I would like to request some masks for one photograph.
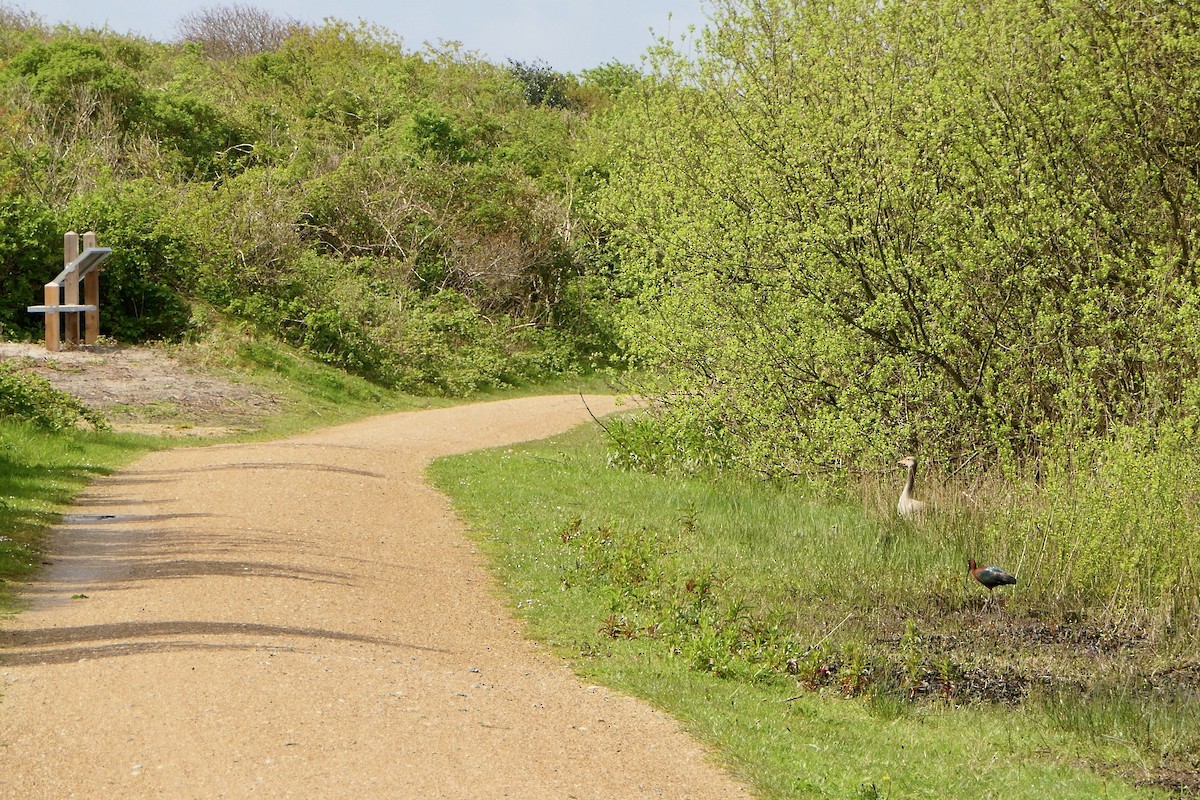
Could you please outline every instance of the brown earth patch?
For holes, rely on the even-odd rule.
[[[88,346],[54,353],[39,345],[0,341],[0,358],[46,378],[54,387],[78,397],[84,404],[103,413],[115,430],[170,436],[219,436],[257,428],[264,418],[280,411],[281,399],[259,388],[219,376],[172,353],[168,348],[113,345]]]

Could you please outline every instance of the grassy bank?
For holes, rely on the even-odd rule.
[[[668,478],[612,468],[600,432],[590,428],[544,442],[440,460],[430,473],[475,526],[517,608],[537,635],[573,661],[582,674],[650,698],[718,747],[734,769],[770,797],[1031,797],[1153,797],[1165,788],[1188,793],[1194,786],[1200,731],[1188,659],[1171,637],[1149,637],[1020,584],[1004,598],[992,598],[965,573],[967,552],[987,545],[983,522],[965,515],[917,526],[818,490],[728,478]]]
[[[108,474],[160,442],[149,438],[100,432],[47,432],[28,424],[8,421],[0,423],[0,612],[13,608],[13,582],[31,576],[40,564],[39,551],[42,537],[47,527],[57,521],[60,512],[87,483],[101,475]]]

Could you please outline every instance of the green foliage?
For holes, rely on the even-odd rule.
[[[0,66],[0,194],[16,224],[0,235],[0,257],[13,262],[0,279],[29,305],[59,259],[55,252],[64,230],[97,230],[101,245],[114,249],[102,277],[103,332],[124,341],[179,338],[191,333],[190,306],[195,300],[238,315],[330,364],[387,386],[461,394],[584,370],[609,360],[615,345],[604,285],[589,280],[593,220],[570,179],[588,112],[527,102],[509,71],[453,49],[407,53],[396,36],[373,27],[330,21],[316,27],[260,18],[249,9],[231,9],[229,14],[192,19],[205,46],[170,47],[102,31],[56,30],[12,39],[13,57]],[[0,320],[8,331],[35,335],[37,322],[5,309]],[[254,39],[260,22],[270,42]],[[208,47],[213,36],[231,47]]]
[[[52,387],[48,380],[36,374],[23,372],[10,362],[4,360],[0,365],[0,419],[18,420],[44,430],[55,431],[71,429],[84,425],[98,430],[107,428],[107,424],[101,414],[85,406],[74,396]]]
[[[200,178],[216,178],[218,165],[225,174],[239,161],[240,150],[232,149],[246,138],[225,116],[205,100],[188,94],[160,93],[145,97],[145,115],[142,127],[145,133],[164,145],[175,149],[182,158],[181,167],[185,174],[197,173]]]
[[[613,100],[618,99],[622,93],[637,86],[643,79],[641,72],[633,66],[613,60],[594,68],[583,70],[580,74],[581,84],[586,87],[593,86],[598,88]]]
[[[35,98],[45,103],[58,107],[65,107],[77,102],[85,92],[127,113],[135,113],[141,98],[142,91],[135,73],[126,66],[113,60],[101,44],[72,38],[62,38],[46,43],[36,43],[10,61],[7,69],[26,80]]]
[[[61,246],[55,247],[56,238],[61,243],[54,214],[39,201],[15,195],[0,197],[0,295],[8,300],[0,309],[0,330],[9,336],[32,335],[44,326],[42,318],[26,312],[26,306],[41,303],[43,299],[42,286],[54,276],[62,261]]]
[[[175,228],[158,187],[148,180],[124,182],[119,194],[106,187],[73,199],[69,215],[76,224],[73,229],[103,231],[103,239],[100,244],[113,250],[113,255],[103,264],[101,282],[101,332],[124,342],[177,339],[186,332],[190,316],[187,297],[193,290],[200,258],[199,245],[189,231]]]
[[[708,437],[677,416],[657,421],[644,413],[615,419],[605,423],[614,448],[609,461],[615,467],[661,473],[697,474],[711,469],[732,466],[728,453],[723,453],[715,444],[715,438],[710,430]]]
[[[901,450],[918,450],[932,460],[977,466],[1035,460],[1064,426],[1084,437],[1192,411],[1197,370],[1190,331],[1195,330],[1197,199],[1194,110],[1200,101],[1200,31],[1195,14],[1153,3],[1006,2],[977,5],[846,0],[824,5],[726,0],[717,4],[694,61],[666,46],[657,52],[658,83],[624,95],[624,161],[610,182],[607,207],[625,273],[638,292],[624,331],[631,352],[663,382],[644,385],[670,430],[685,426],[749,468],[780,474],[877,465]]]
[[[416,142],[418,151],[452,163],[465,163],[477,160],[480,156],[474,145],[474,137],[471,131],[458,126],[448,117],[433,110],[415,112],[412,121],[412,134]]]

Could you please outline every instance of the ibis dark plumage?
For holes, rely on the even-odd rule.
[[[968,571],[976,580],[991,592],[995,587],[1006,585],[1013,585],[1017,583],[1017,579],[1012,575],[1003,569],[995,566],[979,566],[974,558],[969,558],[968,563]]]

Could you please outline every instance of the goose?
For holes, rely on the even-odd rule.
[[[915,480],[917,459],[910,455],[899,460],[897,465],[907,467],[907,479],[897,504],[897,512],[901,517],[910,518],[924,513],[927,509],[927,503],[912,497]]]

